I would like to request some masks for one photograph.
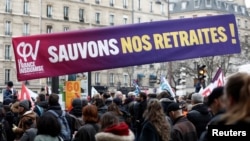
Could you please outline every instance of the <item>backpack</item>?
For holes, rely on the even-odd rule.
[[[60,126],[61,124],[61,130],[60,137],[62,137],[64,141],[70,141],[71,139],[71,132],[68,122],[66,118],[66,112],[64,111],[62,111],[62,115],[60,117],[55,111],[51,110],[49,110],[47,111],[51,113],[58,119]]]
[[[37,113],[39,117],[44,113],[44,108],[38,105],[34,106],[37,107]]]
[[[82,117],[77,117],[71,114],[70,115],[73,120],[74,125],[73,123],[74,129],[75,131],[79,131],[77,130],[84,125],[84,120],[83,122]]]

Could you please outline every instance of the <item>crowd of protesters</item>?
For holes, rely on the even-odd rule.
[[[197,93],[193,93],[186,96],[172,97],[168,91],[163,91],[158,94],[147,94],[141,91],[138,95],[132,91],[127,94],[117,91],[115,93],[107,92],[100,94],[96,94],[89,100],[76,98],[72,100],[72,110],[64,111],[59,103],[59,96],[56,94],[50,94],[46,99],[46,94],[40,93],[37,98],[33,107],[30,101],[26,100],[18,100],[6,93],[4,95],[8,101],[3,101],[0,109],[1,127],[5,128],[1,132],[1,141],[94,141],[208,141],[208,125],[250,125],[250,75],[246,73],[236,73],[228,78],[225,85],[215,88],[207,98]],[[64,115],[67,122],[63,124],[67,124],[66,129],[57,118]],[[66,137],[62,136],[62,132],[68,129],[69,131]],[[10,92],[14,83],[8,83]],[[50,111],[54,111],[58,116],[56,116]]]

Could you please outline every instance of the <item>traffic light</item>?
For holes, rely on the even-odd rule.
[[[206,66],[207,65],[203,65],[200,67],[199,65],[198,70],[198,79],[200,79],[200,80],[205,78],[206,76],[206,68],[205,70]]]

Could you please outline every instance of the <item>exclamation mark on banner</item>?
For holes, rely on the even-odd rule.
[[[235,29],[234,24],[229,24],[231,34],[232,38],[232,44],[236,44],[235,33]]]

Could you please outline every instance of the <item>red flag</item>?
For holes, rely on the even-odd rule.
[[[19,101],[24,100],[29,100],[30,101],[32,105],[32,110],[34,106],[34,103],[31,97],[30,91],[29,90],[24,84],[23,82],[21,92],[18,97],[18,100],[21,100]]]
[[[221,68],[219,68],[213,80],[213,82],[215,86],[215,87],[224,86],[224,82],[225,84],[224,79],[225,79],[224,76],[223,72]]]
[[[213,79],[212,83],[209,84],[205,89],[201,89],[199,93],[200,93],[204,96],[206,96],[210,95],[210,94],[214,88],[221,86],[224,86],[225,82],[224,81],[224,76],[223,72],[221,68],[219,68],[216,73]]]

